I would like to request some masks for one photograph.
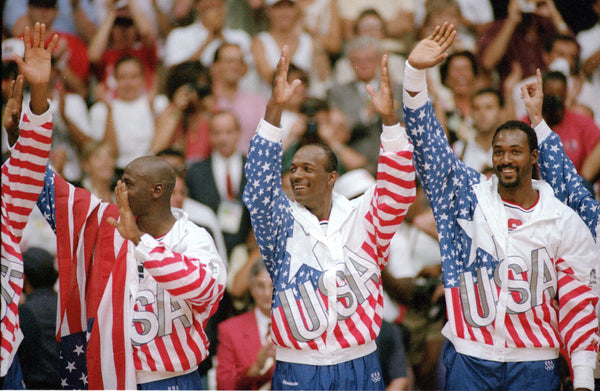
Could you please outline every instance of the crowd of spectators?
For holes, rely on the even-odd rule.
[[[234,338],[218,349],[218,332],[231,332],[237,321],[212,325],[213,358],[205,368],[209,387],[260,387],[268,381],[272,348],[265,336],[269,298],[262,297],[252,313],[252,302],[268,288],[247,211],[240,197],[246,182],[243,169],[251,137],[265,111],[277,62],[286,44],[291,58],[289,78],[303,81],[284,110],[280,126],[284,129],[282,177],[285,192],[290,158],[301,145],[317,141],[328,145],[338,155],[340,179],[353,174],[350,187],[336,189],[350,198],[375,178],[381,122],[364,87],[379,87],[381,56],[387,52],[396,105],[401,124],[404,60],[417,40],[430,34],[432,27],[446,21],[454,24],[458,34],[443,64],[428,71],[429,97],[458,158],[484,173],[492,166],[490,140],[498,124],[510,119],[528,120],[520,98],[520,86],[543,71],[544,120],[560,135],[567,154],[593,193],[600,201],[600,0],[583,0],[574,8],[565,0],[376,0],[6,0],[3,9],[2,50],[2,110],[17,70],[13,55],[23,55],[23,30],[35,22],[45,22],[49,37],[56,32],[60,38],[53,54],[50,90],[54,120],[51,160],[54,170],[73,184],[86,188],[104,201],[114,202],[114,185],[129,162],[143,155],[157,155],[166,158],[178,172],[178,182],[172,205],[186,210],[194,222],[210,231],[228,266],[227,292],[215,321],[240,316],[257,321],[258,327],[245,331],[256,344],[244,353],[259,356],[239,358]],[[401,370],[403,381],[383,376],[393,389],[433,389],[440,388],[438,358],[444,341],[440,333],[443,315],[435,291],[439,284],[439,250],[431,210],[421,196],[392,242],[389,271],[384,276],[384,287],[389,290],[384,321],[398,325],[404,334],[397,351],[407,354],[408,369]],[[42,247],[55,257],[57,245],[47,238],[52,236],[34,213],[26,229],[22,246],[32,248]],[[242,375],[237,368],[219,368],[218,356],[244,361]],[[3,162],[10,153],[4,129],[2,135]],[[46,289],[55,279],[38,285]]]

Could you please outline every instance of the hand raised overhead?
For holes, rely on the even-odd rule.
[[[289,49],[286,44],[282,50],[282,54],[276,68],[271,98],[269,100],[265,115],[265,120],[270,123],[276,126],[279,126],[280,119],[283,106],[288,103],[297,87],[302,83],[297,79],[288,84],[289,53]]]
[[[51,63],[52,53],[58,40],[58,35],[55,34],[46,48],[45,45],[46,25],[42,23],[36,22],[34,27],[33,40],[33,45],[32,42],[30,28],[26,27],[24,33],[24,55],[23,59],[15,55],[15,59],[18,65],[19,71],[31,85],[44,84],[49,82],[51,71]]]
[[[454,40],[457,33],[452,24],[445,23],[441,26],[437,25],[430,36],[420,41],[413,49],[409,55],[408,61],[411,66],[417,69],[424,69],[432,67],[438,64],[447,57],[446,50],[450,47]]]
[[[394,105],[394,98],[389,75],[388,60],[387,54],[382,56],[381,65],[381,72],[379,90],[376,92],[373,86],[367,84],[366,89],[371,98],[374,107],[377,112],[382,118],[383,124],[387,126],[396,124],[398,121],[398,117]]]
[[[521,93],[525,106],[527,112],[533,127],[537,126],[543,119],[542,114],[543,99],[542,78],[540,70],[536,69],[536,81],[524,84],[521,88]]]

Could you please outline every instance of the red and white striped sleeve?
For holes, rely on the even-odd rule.
[[[185,238],[186,248],[180,252],[174,252],[167,246],[161,243],[147,234],[143,235],[136,249],[136,253],[144,262],[144,267],[160,285],[174,297],[180,298],[191,302],[195,305],[203,307],[219,302],[224,293],[226,274],[225,266],[209,236],[205,231],[193,229],[187,235],[194,235],[193,239]]]
[[[383,126],[383,131],[381,137],[381,145],[376,184],[368,212],[366,216],[369,239],[364,245],[366,251],[372,254],[376,258],[381,269],[386,265],[389,253],[389,246],[391,239],[406,215],[409,206],[413,203],[416,194],[414,165],[412,161],[413,147],[409,141],[404,128],[397,124],[392,126]]]
[[[53,123],[51,109],[40,115],[33,114],[26,104],[24,108],[24,114],[20,126],[20,134],[17,142],[11,151],[11,156],[2,167],[2,193],[3,213],[6,212],[5,221],[16,243],[20,242],[23,229],[44,185],[45,170],[49,158],[51,145]]]
[[[23,262],[19,245],[24,227],[44,185],[44,175],[50,152],[52,129],[52,113],[50,108],[43,115],[35,115],[25,106],[18,140],[11,152],[11,157],[2,165],[1,182],[1,250],[2,282],[0,329],[0,376],[5,376],[23,337],[19,328],[18,313],[18,305],[23,288]]]

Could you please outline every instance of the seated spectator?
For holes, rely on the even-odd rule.
[[[250,292],[255,304],[254,309],[220,323],[218,327],[217,368],[217,390],[256,390],[261,389],[271,381],[274,369],[276,348],[271,339],[271,319],[270,315],[273,286],[271,279],[262,260],[260,258],[252,268],[250,274]]]
[[[239,84],[248,70],[248,66],[245,62],[242,50],[238,44],[224,43],[217,49],[213,63],[210,68],[212,92],[216,105],[215,110],[232,110],[240,121],[241,134],[237,149],[243,156],[247,154],[250,141],[266,107],[266,99],[260,94],[245,89]]]
[[[23,253],[24,271],[24,292],[26,296],[25,302],[19,305],[20,327],[23,333],[23,339],[17,353],[19,358],[25,383],[28,389],[60,389],[59,345],[56,339],[57,295],[53,288],[58,276],[54,266],[54,257],[48,252],[40,248],[31,247]]]
[[[87,87],[89,68],[90,67],[86,43],[75,34],[70,33],[58,30],[58,28],[53,25],[58,14],[57,0],[28,0],[27,14],[22,17],[22,21],[18,30],[17,26],[13,26],[13,36],[22,36],[22,32],[25,26],[32,26],[37,22],[45,23],[46,27],[46,36],[50,37],[55,34],[59,34],[59,41],[52,55],[55,62],[54,68],[59,72],[65,83],[67,89],[80,95],[85,98],[88,92]]]
[[[327,95],[327,100],[332,107],[336,107],[342,110],[349,119],[351,129],[359,124],[370,125],[379,121],[379,117],[373,108],[365,88],[368,83],[378,89],[379,81],[380,64],[382,53],[381,44],[378,40],[371,37],[361,36],[352,41],[346,48],[346,55],[350,60],[355,76],[352,81],[344,84],[336,84],[329,89]],[[400,101],[402,96],[401,85],[397,84],[393,84],[395,99]],[[391,68],[390,73],[396,72]]]
[[[388,35],[392,38],[397,39],[401,47],[397,50],[402,53],[407,52],[410,48],[414,39],[414,22],[415,0],[392,1],[386,0],[338,0],[338,5],[343,28],[344,40],[349,42],[355,39],[354,28],[355,23],[362,12],[367,9],[375,9],[379,14],[383,16],[388,27]]]
[[[100,19],[98,19],[92,4],[93,0],[58,0],[56,3],[57,13],[56,18],[53,24],[56,30],[78,36],[87,43],[95,33]],[[27,15],[28,9],[28,3],[24,0],[6,0],[3,4],[3,14],[2,12],[3,25],[6,31],[10,31],[12,36],[18,36],[22,35],[25,27],[29,25],[29,19]]]
[[[374,9],[365,9],[359,16],[354,26],[354,37],[366,36],[371,37],[380,41],[382,51],[388,52],[388,62],[391,72],[392,81],[397,84],[401,84],[402,80],[405,60],[402,56],[396,53],[397,49],[395,41],[389,39],[387,32],[387,26],[385,21],[381,15]],[[337,60],[335,67],[335,81],[339,84],[344,84],[352,81],[356,79],[355,71],[347,55]]]
[[[151,148],[152,152],[156,153],[166,148],[172,148],[183,151],[187,164],[204,160],[210,155],[211,147],[209,140],[209,126],[210,110],[213,104],[211,102],[209,77],[207,68],[198,62],[186,62],[172,67],[168,74],[166,84],[166,93],[170,103],[156,118],[156,132],[152,140]]]
[[[236,115],[229,111],[223,111],[213,115],[210,121],[210,141],[213,151],[209,157],[203,161],[192,164],[187,172],[186,181],[191,198],[210,207],[217,215],[225,241],[228,256],[235,246],[246,241],[251,226],[248,211],[241,201],[241,197],[246,180],[243,170],[246,159],[236,150],[240,134],[239,124]]]
[[[151,143],[155,133],[154,119],[157,113],[161,112],[167,104],[165,96],[158,96],[151,101],[146,93],[144,88],[145,82],[143,65],[137,57],[125,56],[117,61],[115,68],[115,77],[117,84],[117,90],[118,98],[109,103],[97,102],[90,109],[90,116],[93,130],[94,138],[106,140],[117,153],[117,171],[123,170],[128,163],[139,157],[150,154]]]
[[[116,97],[116,84],[114,76],[114,68],[118,59],[127,55],[137,57],[143,65],[147,92],[152,95],[156,88],[156,73],[158,62],[156,42],[156,37],[146,15],[136,6],[136,2],[132,0],[131,4],[110,2],[109,11],[97,32],[89,44],[88,51],[91,64],[98,83],[96,94],[96,99],[110,101]]]
[[[115,203],[114,187],[116,183],[115,172],[116,158],[114,151],[108,142],[92,140],[85,144],[81,152],[81,166],[84,176],[81,182],[81,186],[105,202]]]
[[[329,59],[322,47],[321,42],[313,40],[311,36],[300,28],[301,18],[301,10],[296,0],[265,0],[266,14],[269,21],[269,30],[259,33],[253,37],[251,49],[257,71],[262,81],[262,92],[267,98],[270,94],[271,87],[277,63],[281,55],[281,50],[284,45],[288,45],[290,56],[290,62],[307,72],[311,80],[309,96],[324,97],[331,69]]]
[[[165,42],[163,61],[165,66],[170,67],[188,61],[200,61],[204,66],[209,67],[213,61],[215,52],[220,45],[225,42],[238,44],[244,53],[246,64],[253,64],[250,49],[251,38],[245,31],[225,28],[226,10],[226,0],[196,0],[195,6],[197,13],[197,19],[190,25],[173,29],[168,35]]]

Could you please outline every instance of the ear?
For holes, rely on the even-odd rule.
[[[338,177],[338,173],[337,171],[333,171],[328,174],[327,184],[333,188],[333,187]]]
[[[536,149],[531,152],[531,162],[534,166],[537,163],[539,154],[538,149]]]
[[[159,198],[163,195],[164,189],[164,185],[161,183],[157,183],[153,185],[152,190],[152,198],[155,200]]]

